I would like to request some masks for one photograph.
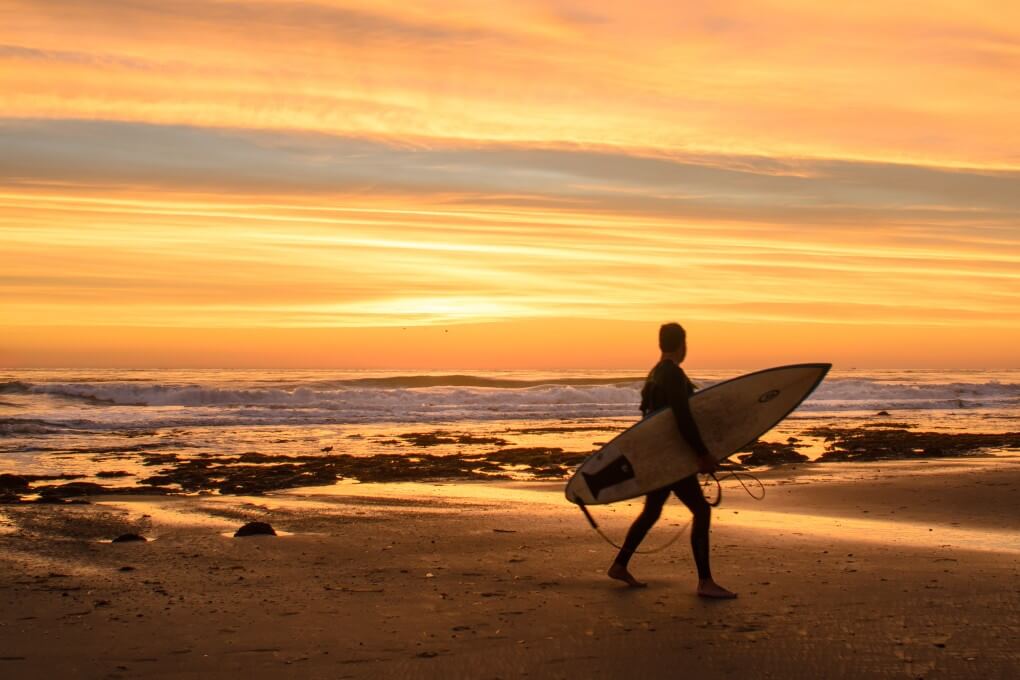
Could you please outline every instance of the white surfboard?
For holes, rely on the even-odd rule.
[[[572,502],[584,505],[605,504],[640,496],[678,481],[698,471],[696,454],[680,432],[669,407],[656,412],[620,434],[591,456],[579,467],[567,484],[565,497]],[[696,393],[690,399],[691,410],[706,446],[717,461],[721,461],[754,441],[786,417],[819,385],[832,365],[820,363],[791,365],[763,370],[723,382]]]

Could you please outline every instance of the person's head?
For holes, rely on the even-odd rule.
[[[682,361],[686,355],[686,333],[683,327],[679,323],[671,322],[662,325],[659,330],[659,347],[663,354],[667,354],[675,357],[678,363]]]

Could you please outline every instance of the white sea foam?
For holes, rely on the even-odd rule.
[[[184,382],[158,381],[169,376],[156,372],[147,379],[113,374],[110,379],[30,380],[25,377],[0,383],[0,392],[19,401],[17,415],[76,426],[112,426],[232,425],[383,422],[427,422],[473,420],[593,418],[637,416],[641,382],[626,376],[575,376],[546,379],[457,375],[393,376],[339,379],[284,375],[263,378],[249,372],[242,380],[227,370]],[[934,372],[917,375],[904,372],[894,375],[829,377],[799,409],[803,412],[823,412],[960,409],[994,411],[1020,408],[1020,382],[996,380],[980,372],[964,375],[965,380],[938,381]],[[699,380],[704,388],[726,375]]]
[[[974,382],[922,383],[889,382],[861,378],[835,378],[824,382],[801,408],[809,410],[928,409],[995,408],[1020,406],[1020,384],[995,381]]]

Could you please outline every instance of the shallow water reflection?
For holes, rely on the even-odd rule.
[[[724,521],[726,527],[736,526],[784,535],[824,537],[834,540],[888,544],[917,547],[950,548],[1020,554],[1020,536],[1015,532],[973,527],[955,527],[938,524],[896,520],[861,519],[761,510],[742,510],[737,514],[726,514]]]

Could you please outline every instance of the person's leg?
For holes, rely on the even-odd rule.
[[[705,499],[696,475],[692,475],[685,478],[673,486],[672,490],[691,512],[693,516],[691,532],[691,544],[699,579],[712,579],[709,556],[709,534],[711,519],[711,507]]]
[[[709,540],[711,519],[711,507],[705,499],[696,475],[691,475],[674,485],[673,491],[692,513],[693,517],[691,535],[691,545],[699,579],[698,594],[706,597],[731,598],[737,595],[715,583],[711,575],[710,560],[710,544]]]
[[[608,572],[611,578],[622,580],[634,587],[640,587],[646,585],[633,577],[628,570],[629,561],[646,535],[661,515],[662,510],[671,490],[667,488],[651,492],[646,496],[644,509],[635,520],[627,533],[624,543]]]

